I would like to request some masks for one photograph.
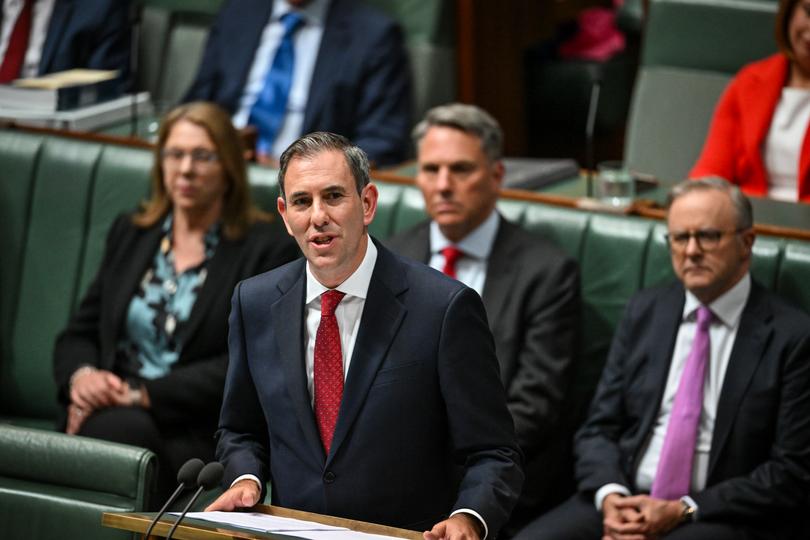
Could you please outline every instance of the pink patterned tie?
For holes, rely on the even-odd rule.
[[[456,279],[456,263],[464,254],[461,250],[454,246],[449,246],[442,249],[441,251],[445,259],[445,264],[443,269],[443,273],[452,278]]]
[[[321,295],[321,317],[316,336],[314,352],[314,409],[317,423],[323,446],[328,455],[335,426],[337,421],[344,385],[341,344],[338,324],[334,312],[346,293],[335,290],[328,290]]]
[[[651,497],[668,500],[674,500],[688,494],[691,482],[693,461],[698,429],[703,403],[703,390],[706,368],[710,354],[710,341],[709,328],[713,316],[708,307],[700,306],[697,311],[697,327],[692,346],[677,391],[651,492]]]

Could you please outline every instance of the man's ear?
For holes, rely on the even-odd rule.
[[[373,183],[368,183],[363,189],[360,196],[363,207],[363,221],[366,228],[373,221],[375,214],[376,216],[377,203],[379,195],[377,188]]]
[[[283,197],[279,196],[277,199],[277,209],[283,220],[288,233],[292,236],[293,234],[288,222],[286,212],[287,211],[286,202]]]

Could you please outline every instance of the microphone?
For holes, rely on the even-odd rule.
[[[197,478],[197,483],[199,486],[196,492],[186,505],[182,512],[169,531],[165,540],[170,540],[174,532],[191,507],[196,501],[203,491],[212,489],[219,484],[224,474],[224,467],[218,462],[210,462],[203,467]]]
[[[143,538],[148,538],[154,527],[158,521],[166,511],[170,504],[174,502],[179,495],[184,489],[193,487],[197,483],[197,479],[204,466],[203,460],[196,458],[192,458],[185,462],[178,471],[177,478],[179,485],[160,510],[159,512],[151,522]]]
[[[601,74],[596,70],[590,70],[592,81],[591,92],[587,114],[585,134],[586,142],[586,166],[588,171],[587,180],[587,197],[593,197],[593,172],[595,168],[594,141],[596,117],[598,108],[601,85]]]

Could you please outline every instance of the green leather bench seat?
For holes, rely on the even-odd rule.
[[[152,458],[133,449],[120,450],[129,456],[116,466],[120,447],[56,433],[10,427],[9,423],[53,429],[56,411],[55,394],[51,371],[53,343],[96,271],[108,227],[117,213],[135,208],[147,193],[152,156],[148,150],[0,129],[0,211],[5,218],[0,234],[0,325],[0,520],[18,519],[19,537],[49,538],[64,530],[92,530],[92,538],[106,538],[112,533],[95,526],[99,513],[106,509],[131,509],[144,504],[137,478],[133,481],[133,461],[143,461],[139,475],[147,474]],[[572,406],[566,412],[571,424],[580,421],[599,375],[615,328],[628,299],[637,289],[673,278],[663,222],[643,218],[595,214],[578,209],[504,198],[497,204],[504,216],[550,238],[580,262],[582,311],[578,368],[569,397]],[[752,271],[756,279],[806,310],[810,310],[810,288],[806,284],[810,269],[810,242],[762,236],[755,241]],[[422,196],[414,185],[376,181],[380,193],[377,216],[370,229],[381,240],[425,218]],[[254,200],[264,209],[275,213],[277,192],[276,171],[252,165],[249,172]],[[53,513],[60,518],[59,526],[30,517]],[[116,486],[130,486],[121,492]]]
[[[52,424],[56,409],[51,372],[52,342],[93,277],[100,260],[104,236],[114,216],[137,205],[147,193],[151,154],[148,150],[0,130],[0,168],[14,172],[14,182],[5,177],[0,183],[0,208],[9,210],[10,226],[0,230],[0,249],[18,256],[0,259],[0,311],[3,323],[0,334],[4,336],[0,372],[0,417],[23,424],[46,426]],[[498,208],[508,218],[549,237],[580,262],[582,275],[581,372],[575,385],[586,397],[601,368],[616,324],[630,295],[638,289],[673,277],[662,222],[641,218],[594,214],[576,209],[502,198]],[[810,289],[801,286],[810,266],[810,243],[761,235],[754,246],[753,273],[758,280],[805,308],[810,308]],[[377,182],[380,194],[377,217],[371,226],[371,234],[382,239],[425,218],[422,196],[413,185]],[[278,191],[275,170],[253,166],[249,173],[255,201],[263,208],[274,213]]]
[[[4,538],[31,538],[35,539],[70,538],[119,539],[132,538],[131,534],[116,530],[101,528],[100,523],[102,513],[108,511],[143,511],[147,509],[148,499],[155,478],[156,456],[144,449],[39,430],[0,425],[0,517]]]

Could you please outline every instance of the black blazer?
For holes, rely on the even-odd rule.
[[[353,0],[332,0],[326,18],[324,31],[313,74],[302,127],[302,134],[317,130],[336,132],[350,139],[364,150],[377,166],[399,163],[405,159],[410,144],[408,137],[411,121],[411,76],[401,28],[390,19],[361,2]],[[183,101],[207,100],[216,102],[232,113],[236,112],[263,32],[272,12],[273,0],[230,0],[224,3],[210,32],[198,73]]]
[[[803,517],[810,488],[810,318],[754,282],[740,322],[720,397],[711,448],[706,489],[692,496],[699,507],[700,519],[739,523],[758,522],[772,529]],[[650,435],[665,386],[685,298],[683,286],[678,281],[669,286],[645,290],[632,297],[617,331],[586,423],[576,436],[577,480],[582,491],[591,492],[608,483],[619,483],[635,491],[634,476],[645,444]]]
[[[75,68],[110,69],[120,69],[122,80],[127,80],[130,66],[130,39],[129,0],[56,0],[47,32],[38,69],[39,74],[43,74]],[[0,10],[0,24],[3,17]]]
[[[331,449],[325,456],[316,427],[304,366],[305,275],[303,259],[238,284],[234,293],[229,332],[230,359],[216,457],[226,465],[225,485],[247,472],[272,483],[272,502],[281,506],[425,531],[457,508],[475,509],[485,520],[493,538],[506,520],[519,493],[523,479],[518,451],[482,303],[475,292],[431,269],[396,256],[376,242],[378,253],[351,361]]]
[[[239,280],[262,272],[294,259],[300,253],[277,219],[272,223],[258,223],[252,226],[246,236],[235,242],[222,237],[208,266],[208,276],[193,307],[182,339],[184,344],[178,361],[167,376],[145,382],[155,419],[162,424],[197,424],[215,430],[222,397],[227,361],[227,322],[230,295]],[[130,215],[124,214],[115,220],[108,235],[104,255],[97,275],[67,327],[57,338],[54,354],[54,371],[60,401],[65,407],[69,402],[69,378],[83,363],[115,372],[116,345],[124,330],[128,306],[146,270],[152,263],[162,236],[160,223],[146,229],[134,226]]]

